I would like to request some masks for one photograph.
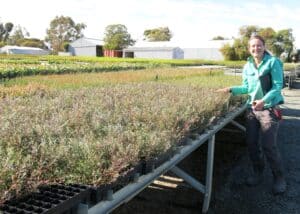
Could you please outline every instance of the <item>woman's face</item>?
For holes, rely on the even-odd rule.
[[[258,59],[262,59],[265,49],[265,47],[262,41],[258,39],[254,38],[256,39],[251,39],[249,42],[249,51],[250,53],[253,57]]]

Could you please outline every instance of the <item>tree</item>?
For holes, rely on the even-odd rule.
[[[223,46],[222,46],[220,50],[226,61],[227,60],[235,60],[237,59],[236,54],[234,48],[235,47],[233,47],[228,43],[226,44]]]
[[[291,29],[281,30],[277,32],[273,30],[273,29],[269,27],[265,28],[259,28],[261,27],[250,25],[252,26],[243,26],[239,29],[240,37],[234,40],[234,43],[231,50],[228,46],[225,46],[220,49],[225,59],[240,60],[246,60],[249,55],[248,50],[248,42],[251,35],[256,34],[262,36],[265,40],[266,47],[275,55],[278,57],[283,53],[286,53],[287,57],[286,60],[291,61],[291,56],[294,46],[293,44],[294,40]],[[231,52],[234,51],[234,53]]]
[[[6,42],[8,38],[10,33],[12,30],[14,25],[12,24],[14,23],[9,22],[4,24],[2,23],[0,23],[0,42]]]
[[[240,36],[245,39],[249,39],[252,35],[258,33],[260,29],[258,26],[251,25],[249,26],[244,26],[240,27],[239,32]]]
[[[225,40],[225,38],[221,36],[215,36],[217,37],[213,37],[212,40]]]
[[[276,40],[274,45],[276,52],[276,53],[279,57],[282,53],[285,53],[287,56],[285,60],[289,62],[291,62],[291,55],[293,51],[294,47],[294,38],[292,34],[292,29],[285,29],[277,32],[276,36]]]
[[[249,39],[253,34],[257,34],[260,30],[261,29],[257,26],[252,25],[250,26],[244,26],[240,27],[239,31],[240,37],[235,39],[233,44],[232,47],[228,44],[223,46],[220,50],[223,55],[225,59],[230,60],[245,60],[250,55],[248,51],[248,43]]]
[[[258,35],[262,36],[266,41],[271,40],[273,40],[274,39],[276,35],[276,31],[271,28],[272,27],[268,27],[266,28],[262,28],[258,31]]]
[[[172,34],[168,27],[160,27],[158,28],[145,30],[144,33],[144,40],[153,41],[170,41],[172,37]]]
[[[276,33],[272,28],[268,27],[266,28],[262,28],[258,33],[258,35],[262,36],[265,40],[265,45],[267,49],[271,51],[271,52],[277,56],[278,56],[277,53],[274,48],[274,44],[276,43]]]
[[[9,36],[9,37],[7,40],[7,44],[12,45],[22,46],[27,47],[35,47],[43,49],[47,49],[49,48],[45,45],[44,41],[36,38],[28,38],[30,35],[28,31],[24,28],[19,25],[17,25],[14,29],[13,34]]]
[[[28,31],[24,28],[23,28],[19,25],[17,25],[14,29],[14,30],[13,34],[9,36],[8,40],[8,44],[11,45],[17,45],[18,41],[21,40],[25,39],[25,37],[29,37],[30,35]]]
[[[51,44],[54,53],[56,53],[64,50],[64,46],[63,48],[65,42],[71,42],[79,38],[83,37],[83,35],[82,30],[86,28],[86,24],[80,23],[76,24],[70,17],[59,16],[61,17],[56,16],[50,23],[50,27],[47,31],[47,35],[45,39],[47,41]]]
[[[104,45],[104,49],[109,50],[120,50],[125,48],[129,46],[134,44],[135,42],[131,37],[131,36],[127,31],[127,29],[125,25],[119,24],[115,24],[113,25],[109,25],[105,28]]]
[[[16,45],[20,46],[29,47],[35,47],[43,49],[48,49],[48,48],[42,40],[34,38],[23,38],[25,39],[21,39],[17,41]]]
[[[248,43],[249,39],[247,38],[238,38],[234,40],[233,49],[234,47],[235,55],[237,60],[247,59],[250,55],[249,51],[248,50]]]

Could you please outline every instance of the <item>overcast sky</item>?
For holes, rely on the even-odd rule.
[[[169,27],[173,35],[172,41],[177,42],[180,46],[199,47],[204,43],[216,36],[221,36],[229,38],[238,36],[238,31],[241,26],[248,25],[256,25],[260,27],[271,27],[276,31],[289,28],[292,28],[296,46],[300,49],[300,0],[251,0],[247,1],[239,0],[126,0],[29,0],[0,0],[1,9],[0,16],[0,22],[11,22],[24,28],[30,33],[30,37],[44,39],[46,34],[46,30],[55,16],[69,16],[77,23],[83,23],[88,26],[83,32],[86,37],[102,39],[106,26],[112,24],[122,24],[126,26],[133,39],[138,40],[142,40],[144,30],[160,27]]]

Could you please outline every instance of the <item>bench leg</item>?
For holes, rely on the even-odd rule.
[[[205,187],[204,200],[202,210],[203,213],[206,213],[208,210],[211,196],[212,188],[213,170],[214,155],[215,139],[215,135],[214,135],[209,139],[208,144],[208,154],[207,161],[206,176]]]

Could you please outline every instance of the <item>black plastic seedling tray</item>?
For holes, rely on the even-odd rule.
[[[73,207],[81,202],[88,201],[90,194],[90,188],[86,186],[80,185],[64,185],[54,184],[56,185],[43,186],[38,189],[38,191],[19,199],[6,202],[0,207],[0,213],[7,214],[16,214],[39,213],[47,214],[58,213],[62,213],[73,208]]]

